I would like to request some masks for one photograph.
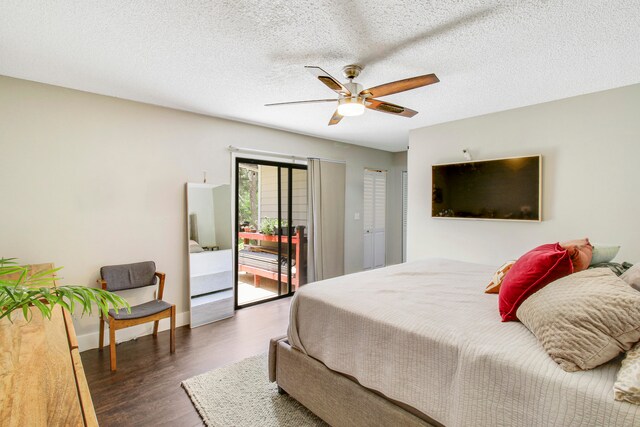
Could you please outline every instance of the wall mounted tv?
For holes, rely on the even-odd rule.
[[[530,221],[541,221],[541,179],[542,157],[539,155],[533,156],[433,165],[432,170],[432,217],[443,218],[457,218]]]

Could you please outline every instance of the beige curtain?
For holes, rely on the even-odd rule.
[[[345,215],[345,186],[346,164],[310,158],[307,163],[308,193],[308,266],[307,270],[308,282],[312,282],[344,275],[344,237]]]

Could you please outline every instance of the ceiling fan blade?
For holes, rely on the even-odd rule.
[[[335,125],[339,123],[343,117],[342,115],[337,112],[339,111],[336,110],[333,115],[328,124],[330,126]]]
[[[321,82],[338,94],[342,94],[346,96],[351,96],[351,92],[340,82],[325,71],[319,67],[315,66],[305,66],[306,69],[312,74]]]
[[[318,99],[316,100],[311,100],[295,101],[289,102],[273,103],[265,104],[265,106],[276,106],[281,105],[298,104],[313,103],[332,102],[336,102],[339,100],[337,99]]]
[[[368,95],[372,97],[379,97],[397,93],[417,88],[439,82],[438,77],[434,74],[429,74],[388,83],[363,90],[359,95]]]
[[[366,108],[398,116],[408,117],[410,118],[418,114],[418,112],[401,106],[389,103],[375,99],[366,99],[365,104]]]

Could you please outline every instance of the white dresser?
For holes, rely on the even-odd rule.
[[[234,311],[232,261],[232,249],[209,251],[189,254],[190,260],[191,323],[192,327],[201,325],[233,316]]]

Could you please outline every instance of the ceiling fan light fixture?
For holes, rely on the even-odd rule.
[[[355,116],[362,115],[366,108],[398,117],[412,118],[419,112],[378,99],[377,98],[411,90],[439,82],[438,77],[432,73],[399,80],[364,89],[362,85],[353,81],[361,73],[363,66],[352,64],[343,68],[343,73],[349,82],[340,82],[318,66],[304,66],[310,73],[328,88],[338,95],[338,103],[337,108],[329,121],[328,126],[338,125],[345,116]],[[337,99],[315,99],[299,101],[265,104],[265,106],[333,102]]]
[[[343,98],[339,100],[339,104],[337,110],[340,115],[345,116],[356,116],[364,114],[365,109],[364,100],[360,97],[356,98]]]

